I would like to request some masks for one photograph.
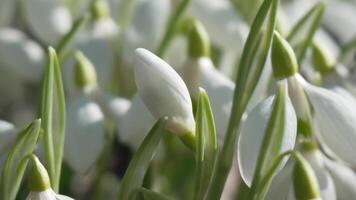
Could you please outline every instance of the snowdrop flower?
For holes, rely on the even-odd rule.
[[[29,178],[28,176],[29,182],[30,192],[26,199],[27,200],[73,200],[72,198],[62,195],[57,194],[52,190],[50,186],[50,182],[48,174],[45,168],[40,162],[37,157],[32,155],[32,166],[29,172]]]
[[[248,113],[246,120],[242,123],[240,135],[238,141],[238,161],[241,175],[245,183],[250,187],[252,183],[252,179],[254,175],[257,161],[268,123],[271,117],[275,95],[273,95],[263,101]],[[295,74],[297,70],[297,64],[296,59],[291,48],[285,40],[277,33],[275,32],[272,47],[272,60],[273,74],[276,79],[279,79],[278,85],[284,85],[285,94],[284,97],[284,109],[283,134],[280,147],[278,150],[279,154],[293,149],[295,144],[297,133],[297,117],[292,103],[288,94],[288,84],[287,79]],[[280,165],[279,170],[285,165],[287,159],[284,159]]]
[[[24,11],[26,18],[28,24],[31,31],[40,39],[47,44],[55,44],[70,30],[72,25],[72,21],[71,16],[68,9],[61,5],[59,1],[55,0],[33,0],[29,1],[23,1],[24,7]]]
[[[356,134],[354,130],[356,129],[356,115],[350,111],[356,108],[355,102],[339,94],[329,90],[309,84],[300,76],[296,76],[296,80],[301,84],[310,102],[314,109],[314,117],[319,129],[319,138],[323,143],[340,158],[352,165],[356,165],[354,153],[356,149],[355,148]]]
[[[242,52],[244,41],[246,40],[248,32],[248,25],[239,17],[231,4],[228,0],[222,0],[218,1],[212,0],[207,1],[205,0],[200,0],[196,1],[193,1],[188,12],[193,16],[200,20],[207,30],[211,39],[212,43],[222,50],[222,56],[221,61],[219,64],[219,68],[226,76],[231,77],[235,64],[237,58]]]
[[[16,79],[34,82],[39,81],[42,71],[42,67],[44,63],[44,53],[42,49],[38,44],[31,40],[24,34],[18,30],[10,28],[2,28],[0,31],[0,60],[1,66],[19,78]]]
[[[75,81],[77,86],[81,90],[80,93],[73,97],[69,103],[68,108],[67,126],[65,148],[65,159],[74,170],[79,173],[85,173],[95,162],[101,153],[105,140],[105,135],[104,120],[117,126],[121,125],[122,118],[126,113],[130,106],[130,102],[124,98],[108,96],[101,92],[96,81],[96,73],[93,65],[81,52],[75,52],[77,62],[75,66]]]
[[[144,49],[137,49],[135,52],[136,56],[135,57],[134,71],[136,84],[139,94],[147,108],[156,119],[156,120],[164,116],[168,116],[167,129],[180,136],[185,136],[189,134],[195,135],[195,122],[192,109],[192,104],[188,90],[184,82],[171,66],[149,51]]]
[[[243,179],[245,183],[250,187],[255,170],[258,156],[260,149],[266,130],[268,122],[271,116],[271,112],[273,107],[274,96],[271,96],[256,106],[247,116],[246,120],[242,124],[240,135],[238,142],[238,156],[240,172]],[[281,154],[285,152],[294,148],[296,138],[297,130],[297,122],[295,112],[292,105],[291,101],[287,94],[285,97],[285,107],[283,136],[281,146],[279,150]],[[280,170],[283,167],[287,160],[285,159],[280,166]],[[289,91],[285,91],[286,93]]]
[[[355,184],[351,184],[356,180],[356,175],[352,169],[343,164],[336,161],[331,160],[324,155],[323,155],[321,151],[315,148],[315,146],[307,149],[302,149],[303,155],[307,160],[312,167],[316,175],[320,189],[321,197],[322,199],[329,200],[339,199],[342,200],[351,199],[355,197],[356,193],[356,189]],[[273,180],[269,191],[266,197],[267,200],[278,199],[294,199],[293,194],[292,172],[291,169],[294,164],[294,161],[290,161],[287,165]]]
[[[67,125],[65,147],[65,151],[64,158],[68,163],[75,171],[79,173],[83,173],[87,172],[90,167],[93,166],[101,151],[104,143],[105,134],[104,123],[104,116],[99,106],[93,101],[88,98],[85,94],[81,94],[70,101],[67,109]]]

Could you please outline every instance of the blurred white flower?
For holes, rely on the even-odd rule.
[[[260,103],[252,110],[247,115],[246,120],[242,123],[240,135],[238,141],[238,157],[240,172],[243,179],[245,183],[250,187],[254,174],[258,157],[260,152],[260,148],[265,134],[268,122],[271,116],[275,96],[271,96]],[[283,137],[281,145],[279,151],[281,154],[289,150],[295,149],[294,148],[297,132],[297,121],[295,112],[292,104],[290,99],[288,95],[288,90],[286,86],[285,97],[284,120]],[[284,159],[278,168],[280,169],[286,164],[287,159]],[[281,80],[285,82],[281,84],[286,84],[286,80]]]
[[[60,1],[56,0],[28,0],[23,2],[24,12],[29,28],[39,39],[47,44],[55,44],[70,30],[72,25],[72,21],[70,13],[68,9],[62,5]]]
[[[57,194],[50,188],[44,191],[39,192],[35,191],[31,191],[27,197],[26,200],[74,200],[74,199],[67,196]]]
[[[122,56],[124,64],[132,64],[134,60],[134,50],[139,47],[145,48],[152,51],[156,48],[163,34],[169,17],[171,4],[170,1],[164,0],[140,0],[135,3],[135,8],[133,12],[132,20],[130,24],[123,33],[123,48]]]
[[[67,109],[67,122],[65,144],[64,152],[65,150],[64,158],[68,163],[75,171],[79,173],[83,173],[87,172],[90,167],[93,166],[101,151],[104,143],[105,134],[104,123],[104,116],[101,110],[97,104],[93,101],[83,94],[82,94],[70,100]]]
[[[44,53],[42,48],[35,42],[31,40],[24,34],[18,30],[10,28],[2,28],[0,31],[0,61],[1,67],[12,73],[19,78],[16,79],[34,82],[39,81],[40,79],[44,62]]]
[[[192,109],[192,104],[188,90],[184,82],[174,69],[171,66],[155,55],[147,50],[143,49],[137,49],[135,59],[134,70],[136,85],[140,96],[148,109],[156,119],[166,116],[168,117],[167,129],[179,135],[184,135],[187,133],[195,133],[195,122]]]

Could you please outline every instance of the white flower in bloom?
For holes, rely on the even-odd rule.
[[[48,44],[56,44],[70,29],[72,25],[72,21],[71,16],[67,8],[60,4],[60,1],[54,0],[31,0],[29,1],[23,1],[24,7],[25,18],[28,24],[31,31],[44,42]]]
[[[259,153],[260,153],[260,149],[266,130],[268,122],[270,119],[274,101],[275,97],[271,96],[256,106],[247,116],[246,120],[242,124],[240,135],[238,142],[238,156],[239,166],[242,178],[248,186],[251,186],[252,179],[254,174]],[[281,145],[279,152],[281,153],[285,152],[294,148],[296,138],[297,130],[297,121],[295,112],[292,104],[289,98],[289,96],[285,94],[285,107],[283,137]],[[285,159],[280,166],[281,169],[288,159]],[[287,88],[286,89],[286,94],[288,93]]]
[[[312,167],[317,177],[320,189],[321,195],[322,200],[333,200],[337,199],[340,200],[353,199],[356,194],[356,188],[355,184],[353,184],[356,180],[356,175],[351,169],[344,165],[335,161],[330,160],[317,149],[313,149],[305,152],[304,155],[307,160]],[[290,200],[295,199],[293,193],[292,172],[292,168],[294,164],[294,160],[290,160],[287,165],[273,180],[270,188],[266,196],[266,200],[282,199],[286,199]]]
[[[15,75],[19,80],[32,81],[32,82],[40,80],[42,72],[42,68],[44,63],[44,53],[41,47],[35,42],[31,40],[24,34],[18,30],[10,28],[4,28],[0,30],[0,63],[1,67]]]
[[[31,191],[27,197],[26,200],[74,200],[74,199],[67,196],[57,194],[50,188],[49,188],[44,191],[39,192],[37,191]]]
[[[100,153],[102,149],[105,135],[104,122],[103,123],[104,118],[103,114],[101,110],[97,104],[84,95],[80,95],[70,101],[67,110],[67,124],[65,145],[64,152],[65,150],[64,158],[68,163],[76,172],[80,173],[84,173],[94,164]]]
[[[174,133],[181,135],[188,133],[195,133],[195,123],[192,108],[192,104],[188,90],[184,82],[174,69],[168,64],[152,53],[144,49],[136,49],[136,54],[134,68],[135,79],[138,92],[143,101],[154,117],[158,119],[164,116],[168,116],[168,129]]]
[[[327,89],[311,85],[305,81],[299,74],[296,78],[303,87],[314,109],[314,115],[319,131],[320,138],[324,144],[340,158],[353,165],[356,165],[356,161],[354,152],[356,151],[356,113],[351,111],[356,110],[356,103],[349,98]]]

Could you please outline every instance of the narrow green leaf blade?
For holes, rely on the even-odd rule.
[[[321,19],[325,9],[325,4],[322,2],[318,2],[300,19],[292,29],[287,38],[288,42],[290,43],[294,50],[296,54],[297,58],[299,62],[304,58],[306,52],[312,41],[314,35],[321,22]]]
[[[119,194],[119,200],[124,200],[129,199],[131,192],[136,188],[141,186],[146,172],[148,168],[158,146],[160,140],[164,131],[166,120],[165,118],[161,118],[153,127],[145,138],[143,142],[140,146],[137,151],[134,155],[129,165],[123,178]]]
[[[26,128],[19,133],[16,139],[15,143],[10,151],[4,164],[4,167],[2,171],[2,176],[0,188],[1,188],[1,199],[13,200],[16,196],[18,190],[24,173],[27,162],[23,163],[22,162],[27,155],[31,154],[34,150],[36,146],[41,126],[41,121],[42,120],[38,119],[33,122]]]
[[[200,88],[200,92],[199,97],[196,118],[196,124],[197,144],[196,159],[197,165],[195,193],[195,199],[204,199],[205,194],[210,184],[216,158],[217,150],[217,141],[215,124],[212,111],[209,100],[208,96],[204,89]]]
[[[60,40],[56,46],[57,51],[60,58],[62,58],[64,55],[65,51],[74,39],[78,32],[83,28],[85,24],[89,21],[90,15],[89,16],[88,14],[81,17],[75,21],[70,31]]]
[[[52,185],[55,175],[55,164],[54,160],[53,137],[52,129],[53,113],[53,98],[54,76],[55,60],[54,56],[55,54],[54,49],[50,47],[48,50],[48,62],[44,70],[44,74],[42,86],[42,91],[41,112],[42,126],[44,133],[45,166],[46,166]]]
[[[55,114],[56,114],[55,118],[57,123],[56,124],[53,137],[54,151],[55,174],[53,182],[52,187],[57,193],[59,189],[59,183],[60,179],[62,162],[63,158],[63,149],[65,136],[66,116],[66,109],[64,89],[61,72],[61,68],[58,59],[57,54],[53,48],[50,53],[51,53],[54,60],[54,92],[55,102],[54,100],[56,110]]]

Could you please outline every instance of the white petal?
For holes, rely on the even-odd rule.
[[[129,64],[133,63],[134,54],[134,50],[139,47],[145,48],[151,50],[155,49],[164,32],[170,12],[171,5],[170,1],[164,0],[141,0],[137,1],[135,9],[133,12],[132,20],[129,26],[123,34],[123,62]]]
[[[337,197],[338,200],[345,200],[354,199],[356,196],[356,175],[354,171],[350,168],[340,163],[325,158],[325,164],[335,184],[336,191]]]
[[[290,160],[289,161],[283,169],[274,177],[272,181],[269,189],[266,195],[266,200],[280,200],[295,199],[290,197],[294,197],[293,192],[293,186],[292,173],[294,162],[295,161]]]
[[[321,152],[317,150],[316,150],[305,153],[304,156],[312,167],[318,180],[321,196],[322,199],[331,200],[336,200],[336,195],[335,186],[331,176],[325,167],[324,159]]]
[[[187,87],[184,82],[173,68],[161,59],[152,53],[144,49],[137,49],[136,53],[134,69],[135,79],[138,92],[147,107],[155,118],[157,119],[164,116],[169,116],[168,128],[173,132],[179,134],[183,134],[187,132],[194,132],[195,128],[195,123],[192,110],[192,104]]]
[[[243,122],[238,143],[238,154],[239,166],[241,171],[241,175],[243,179],[248,186],[251,186],[252,179],[254,174],[257,160],[258,156],[265,132],[270,116],[272,108],[273,102],[274,97],[270,97],[265,100],[256,106],[248,115],[246,121]],[[295,144],[297,128],[296,118],[294,110],[292,105],[288,96],[286,94],[285,109],[285,118],[284,120],[285,124],[282,143],[280,153],[293,149]],[[287,159],[284,159],[278,168],[280,169],[286,164]]]
[[[10,123],[6,121],[0,120],[0,157],[4,152],[5,150],[11,146],[16,136],[16,130],[13,124]]]
[[[64,195],[56,194],[56,200],[75,200],[72,198]]]
[[[208,63],[201,65],[201,85],[206,91],[209,97],[211,105],[213,112],[219,143],[221,144],[227,129],[228,123],[230,116],[233,96],[235,85],[234,83],[214,68],[210,60],[210,64]]]
[[[44,53],[42,49],[38,44],[31,40],[25,35],[21,32],[15,29],[5,28],[0,30],[0,62],[4,68],[15,75],[21,80],[36,81],[40,80],[42,69],[44,62]]]
[[[72,25],[71,18],[69,11],[64,6],[59,4],[59,1],[53,0],[32,0],[30,1],[24,1],[24,10],[26,17],[26,19],[29,25],[30,30],[35,34],[42,40],[48,44],[56,44],[59,40],[63,36],[69,31]]]
[[[97,159],[102,149],[104,141],[104,137],[105,131],[103,125],[103,116],[102,112],[97,104],[91,101],[83,95],[77,97],[70,102],[68,106],[66,138],[65,145],[65,152],[64,156],[69,165],[78,173],[85,173],[94,163]]]
[[[101,38],[105,38],[115,40],[113,39],[118,39],[119,32],[119,28],[114,20],[110,18],[106,18],[94,22],[92,25],[92,32],[93,36]]]
[[[121,125],[118,126],[119,131],[119,139],[126,144],[129,144],[133,149],[137,149],[142,142],[144,138],[149,131],[153,126],[156,120],[151,114],[144,104],[139,96],[135,95],[131,102],[131,106],[123,118]]]
[[[27,197],[26,200],[57,200],[56,197],[56,195],[54,191],[50,188],[46,190],[41,192],[37,192],[31,191]]]
[[[315,118],[318,124],[320,131],[320,136],[323,141],[334,153],[345,161],[351,164],[356,165],[356,159],[355,155],[356,149],[356,113],[352,111],[356,109],[356,104],[355,102],[336,93],[326,89],[314,86],[304,83],[304,87],[311,102],[315,111]]]

